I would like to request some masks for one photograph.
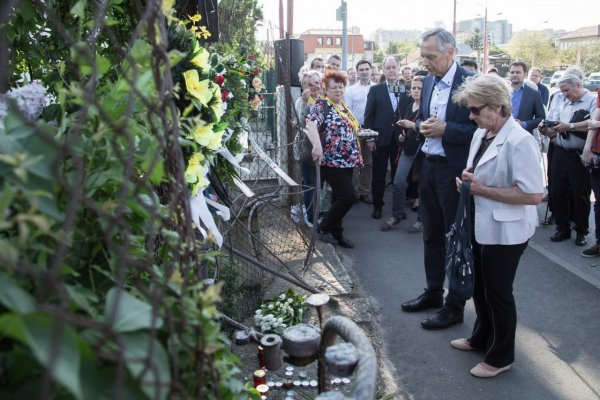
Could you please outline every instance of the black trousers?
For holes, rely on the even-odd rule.
[[[332,202],[330,210],[323,219],[320,225],[321,232],[326,233],[331,233],[337,239],[342,238],[342,231],[343,233],[342,222],[343,218],[351,208],[355,201],[356,196],[352,180],[353,168],[337,168],[321,166],[321,177],[322,181],[326,182],[332,187]]]
[[[375,152],[373,152],[373,169],[372,184],[373,206],[380,207],[384,205],[383,199],[386,183],[385,181],[387,172],[388,160],[391,165],[391,173],[392,180],[395,175],[397,165],[396,161],[398,153],[398,144],[394,141],[386,146],[377,146]]]
[[[443,293],[445,277],[445,236],[455,219],[459,196],[456,188],[455,177],[451,172],[448,164],[444,156],[436,159],[430,159],[424,158],[421,164],[419,183],[419,192],[421,216],[423,225],[424,259],[427,287],[427,291],[433,293]],[[458,299],[453,292],[448,292],[445,302],[445,307],[456,313],[462,313],[465,302]]]
[[[572,219],[575,224],[575,229],[577,233],[582,233],[587,234],[589,227],[589,217],[591,205],[590,200],[591,187],[588,173],[581,161],[580,155],[576,151],[570,150],[566,150],[557,146],[552,157],[551,177],[552,185],[552,189],[550,193],[552,198],[552,208],[555,221],[558,230],[562,232],[570,232],[570,220]],[[568,208],[571,200],[572,210]]]
[[[475,276],[473,300],[477,316],[470,340],[472,346],[479,349],[486,349],[485,363],[500,368],[512,364],[514,360],[515,337],[517,318],[516,308],[513,293],[513,285],[519,261],[529,242],[513,245],[481,245],[475,241],[473,246],[475,262],[474,272]]]

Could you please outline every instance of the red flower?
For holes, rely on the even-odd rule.
[[[247,58],[251,60],[254,60],[255,58],[253,54],[248,54]]]
[[[229,91],[225,89],[223,91],[222,89],[221,98],[222,102],[226,102],[227,99],[229,95]]]
[[[252,72],[254,76],[255,75],[256,76],[257,75],[261,72],[260,68],[256,67]]]
[[[215,76],[215,83],[217,83],[220,87],[224,82],[225,78],[221,75],[217,74]]]

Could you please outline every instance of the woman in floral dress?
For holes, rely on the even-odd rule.
[[[347,248],[354,247],[353,243],[343,236],[342,220],[354,203],[356,196],[352,182],[352,173],[354,168],[363,164],[357,138],[359,123],[342,99],[347,81],[347,77],[340,71],[327,70],[322,79],[325,90],[326,98],[315,103],[306,119],[307,135],[313,146],[313,159],[321,164],[321,178],[332,187],[332,202],[331,209],[323,219],[319,227],[320,240]]]

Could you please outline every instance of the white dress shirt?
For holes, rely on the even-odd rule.
[[[453,64],[449,71],[441,79],[438,83],[434,86],[430,102],[430,114],[428,117],[436,116],[445,122],[447,106],[450,100],[451,91],[453,80],[459,65],[454,61]],[[445,156],[445,152],[442,143],[442,137],[435,138],[426,138],[422,148],[423,152],[428,155],[434,155]]]
[[[367,85],[363,85],[359,82],[351,86],[346,88],[343,99],[350,109],[358,121],[361,126],[364,124],[364,116],[368,94],[370,89],[374,84],[369,81]]]

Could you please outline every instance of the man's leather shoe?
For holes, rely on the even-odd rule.
[[[321,233],[320,231],[319,236],[320,240],[326,243],[333,244],[337,243],[337,239],[335,239],[331,233]]]
[[[373,202],[372,198],[371,198],[370,194],[364,194],[360,195],[360,200],[365,203],[368,204],[372,204]]]
[[[376,219],[380,219],[382,215],[382,207],[380,206],[375,206],[373,211],[372,214],[372,218]]]
[[[550,240],[554,242],[560,242],[565,240],[570,239],[571,235],[570,230],[569,232],[557,231],[556,231],[554,235],[550,237]]]
[[[354,248],[354,243],[351,241],[343,237],[340,238],[336,240],[339,246],[346,248]]]
[[[443,305],[443,294],[433,294],[426,291],[417,298],[406,302],[401,304],[401,310],[408,312],[412,312],[419,311],[432,308],[441,308]]]
[[[429,330],[444,329],[449,327],[463,322],[463,313],[457,314],[452,312],[445,308],[443,309],[437,312],[437,313],[421,322],[422,327]]]
[[[587,237],[585,234],[581,233],[577,233],[575,243],[575,245],[580,246],[585,246],[587,243]]]

